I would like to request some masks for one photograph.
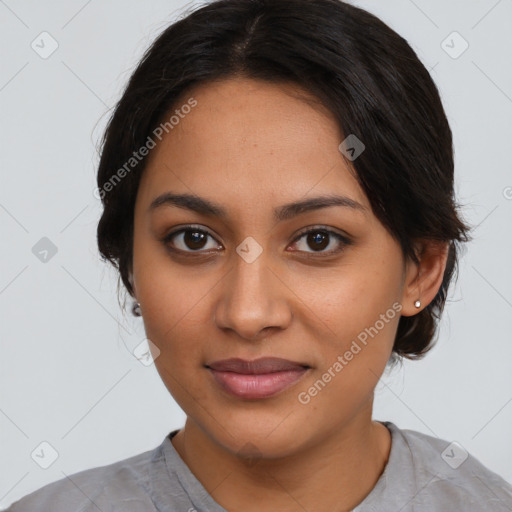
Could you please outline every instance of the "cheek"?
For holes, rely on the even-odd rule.
[[[365,260],[362,256],[356,264],[343,266],[326,282],[304,279],[296,282],[298,296],[309,298],[307,304],[314,315],[310,315],[312,323],[311,328],[321,359],[314,375],[300,390],[304,401],[310,400],[311,409],[329,408],[332,403],[340,403],[339,415],[343,415],[349,410],[355,410],[370,398],[391,354],[400,315],[400,259],[387,258]]]
[[[313,411],[328,415],[335,423],[346,418],[346,414],[354,414],[370,402],[372,395],[390,357],[398,325],[400,304],[384,300],[380,302],[376,300],[371,304],[360,300],[351,302],[348,297],[344,297],[341,306],[337,308],[338,313],[330,312],[325,313],[331,320],[331,330],[335,333],[329,338],[317,338],[317,348],[321,355],[321,360],[311,377],[298,391],[297,400]]]
[[[340,349],[350,340],[355,338],[366,328],[372,327],[388,310],[391,321],[397,315],[393,305],[400,297],[399,275],[398,266],[373,259],[367,262],[361,257],[357,263],[341,265],[328,275],[313,274],[313,273],[298,275],[293,279],[293,290],[306,306],[304,310],[315,324],[319,330],[335,340],[336,349]],[[388,335],[390,329],[382,329]]]
[[[186,360],[190,360],[199,347],[206,342],[205,326],[209,315],[205,308],[206,301],[204,289],[194,292],[194,288],[191,284],[192,279],[187,279],[160,274],[148,287],[140,292],[140,301],[144,305],[143,314],[143,319],[147,337],[152,340],[169,359],[175,361],[187,354]]]
[[[173,260],[161,242],[154,240],[144,233],[139,235],[136,231],[134,242],[134,254],[133,263],[137,297],[141,304],[144,322],[148,338],[163,350],[167,350],[171,348],[172,341],[181,335],[184,329],[195,322],[199,325],[203,322],[204,308],[202,298],[213,285],[208,286],[207,273],[198,271],[194,266],[187,266],[179,265]],[[197,337],[190,338],[191,345]]]
[[[168,279],[161,276],[154,285],[150,285],[141,298],[144,302],[143,320],[146,336],[161,350],[155,361],[156,368],[163,382],[176,401],[187,411],[193,404],[189,403],[191,397],[201,402],[206,396],[206,389],[203,382],[198,379],[198,374],[202,372],[203,358],[203,346],[208,343],[208,329],[205,329],[208,314],[204,309],[204,302],[200,302],[204,293],[195,293],[187,287],[183,288],[184,278]],[[186,293],[181,292],[186,289]]]
[[[200,298],[191,292],[183,293],[184,278],[169,273],[169,269],[161,268],[157,265],[146,266],[137,276],[137,297],[141,304],[142,312],[142,318],[146,335],[158,348],[160,352],[159,356],[155,362],[157,367],[162,364],[170,371],[178,359],[183,364],[193,360],[195,347],[200,339],[192,326],[202,324],[197,317],[200,310]]]

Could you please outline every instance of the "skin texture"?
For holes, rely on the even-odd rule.
[[[389,432],[382,424],[372,421],[373,392],[391,353],[400,315],[416,315],[415,300],[420,299],[425,308],[441,286],[448,246],[418,241],[418,249],[423,251],[420,266],[404,260],[400,247],[373,214],[369,203],[338,147],[344,137],[331,115],[304,91],[293,85],[277,85],[238,77],[196,87],[183,97],[183,105],[192,95],[198,103],[151,151],[139,188],[135,207],[133,270],[135,297],[140,303],[147,336],[160,351],[155,364],[164,384],[187,415],[186,425],[173,440],[174,447],[212,497],[229,511],[278,510],[350,510],[364,499],[376,483],[388,459],[391,442]],[[311,367],[297,383],[273,397],[247,401],[229,395],[215,383],[205,363],[233,357],[254,359],[265,356],[283,357]],[[346,352],[361,331],[375,324],[396,302],[403,307],[306,405],[297,400],[300,392],[306,391]],[[364,211],[338,206],[312,210],[279,222],[272,217],[274,207],[319,195],[345,194],[365,207]],[[152,200],[165,192],[194,194],[222,205],[228,211],[225,219],[169,205],[149,210]],[[320,252],[298,231],[313,226],[338,232],[353,242],[347,246],[331,235]],[[161,239],[190,223],[209,233],[202,246],[186,244],[182,233],[166,243]],[[261,247],[262,253],[249,264],[235,250],[250,235]],[[183,251],[180,256],[170,251],[169,246]]]

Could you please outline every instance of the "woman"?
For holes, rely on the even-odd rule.
[[[134,314],[141,315],[156,367],[170,393],[188,416],[184,428],[172,432],[156,449],[104,467],[87,470],[47,486],[15,503],[10,511],[208,511],[357,511],[512,510],[512,487],[457,445],[372,419],[373,391],[386,366],[404,358],[419,359],[430,349],[457,262],[459,244],[469,240],[469,228],[459,216],[454,197],[452,136],[435,84],[406,41],[370,13],[336,0],[222,0],[206,5],[169,27],[152,45],[133,74],[106,130],[98,176],[98,194],[105,207],[97,229],[100,254],[117,267],[124,285],[135,301]]]

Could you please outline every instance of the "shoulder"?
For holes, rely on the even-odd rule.
[[[412,430],[400,429],[391,423],[385,422],[393,435],[393,441],[401,452],[402,462],[407,461],[409,476],[404,475],[409,481],[412,493],[411,504],[428,507],[440,507],[452,504],[468,512],[479,510],[489,510],[504,511],[512,509],[512,486],[497,474],[485,466],[465,449],[461,444],[444,440]]]
[[[149,468],[156,464],[163,463],[163,444],[154,449],[108,465],[89,469],[67,476],[57,481],[50,483],[15,502],[5,512],[38,512],[44,510],[55,512],[85,512],[101,510],[104,512],[117,510],[122,511],[150,511],[154,510],[152,503],[147,492],[149,481]]]

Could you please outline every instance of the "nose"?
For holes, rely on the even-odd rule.
[[[232,268],[225,276],[221,283],[221,294],[215,308],[215,322],[220,329],[234,331],[242,338],[249,341],[257,341],[268,335],[269,331],[285,329],[289,326],[293,315],[289,298],[292,293],[278,276],[276,271],[269,268],[263,253],[254,261],[249,263],[236,255]]]

